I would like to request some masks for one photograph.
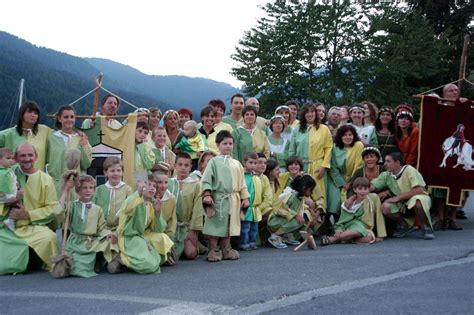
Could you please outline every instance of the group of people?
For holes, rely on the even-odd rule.
[[[104,270],[114,274],[130,269],[140,273],[158,273],[162,265],[175,265],[179,259],[192,259],[205,254],[209,262],[239,259],[239,250],[254,250],[267,243],[278,249],[301,245],[301,241],[319,237],[322,246],[343,242],[370,244],[391,236],[400,238],[419,230],[425,239],[432,240],[436,229],[462,229],[455,221],[457,211],[446,206],[446,193],[440,190],[430,196],[422,175],[417,170],[418,130],[412,107],[404,102],[393,109],[389,107],[377,108],[372,102],[362,102],[351,107],[335,106],[328,109],[321,103],[307,102],[301,106],[294,100],[277,107],[269,120],[259,116],[259,99],[236,94],[230,98],[231,113],[225,117],[226,105],[222,100],[213,99],[200,111],[201,122],[194,121],[192,111],[186,108],[162,112],[157,108],[140,108],[135,111],[136,123],[120,122],[115,116],[121,100],[115,95],[107,95],[102,99],[100,116],[106,121],[101,128],[135,128],[135,141],[133,171],[138,174],[133,182],[123,182],[124,162],[117,156],[107,157],[102,164],[106,182],[98,186],[95,178],[86,174],[92,162],[92,147],[84,131],[96,124],[94,118],[83,121],[80,129],[76,127],[76,113],[72,106],[61,106],[56,113],[54,130],[39,123],[40,109],[35,102],[26,102],[20,107],[17,126],[0,131],[0,274],[21,273],[32,267],[54,270],[61,246],[72,260],[71,276],[91,277]],[[454,101],[459,97],[452,85],[446,85],[443,97]],[[67,238],[62,237],[61,229],[68,230]],[[434,200],[436,213],[430,212]]]

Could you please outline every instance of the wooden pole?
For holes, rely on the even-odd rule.
[[[459,79],[458,86],[459,94],[457,95],[461,95],[461,91],[462,87],[463,79],[465,79],[465,73],[467,58],[467,50],[469,43],[470,36],[465,34],[464,39],[463,48],[460,62]]]
[[[103,78],[103,73],[100,73],[98,79],[96,79],[96,85],[97,91],[96,89],[95,94],[93,106],[93,110],[92,117],[91,116],[92,121],[95,121],[96,115],[98,108],[98,104],[100,92],[100,88]]]

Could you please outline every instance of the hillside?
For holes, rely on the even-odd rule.
[[[26,79],[26,97],[36,101],[42,108],[42,123],[50,123],[45,114],[54,112],[59,105],[70,103],[95,87],[91,78],[101,72],[105,73],[103,86],[138,106],[143,107],[157,106],[164,110],[171,108],[176,109],[183,106],[190,107],[196,114],[209,99],[218,97],[226,100],[238,90],[227,84],[203,78],[192,78],[181,76],[152,76],[142,73],[131,67],[105,59],[93,58],[81,58],[42,47],[38,47],[13,35],[0,31],[0,116],[0,128],[9,127],[12,116],[15,125],[16,116],[14,100],[18,90],[19,83],[21,78]],[[93,99],[91,95],[75,105],[78,112],[82,114],[90,113]],[[129,112],[134,109],[126,105],[119,108],[121,113]]]

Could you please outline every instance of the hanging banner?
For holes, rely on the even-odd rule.
[[[423,96],[421,106],[420,137],[419,145],[418,168],[429,187],[447,189],[447,205],[461,207],[463,191],[474,191],[474,167],[472,146],[474,142],[474,110],[473,101],[469,100],[462,102],[456,101],[454,105],[441,101],[437,97]]]

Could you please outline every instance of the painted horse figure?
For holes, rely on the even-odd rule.
[[[461,151],[461,144],[456,138],[451,136],[446,139],[443,143],[442,147],[444,155],[442,162],[439,167],[446,167],[446,159],[454,155],[458,156],[457,160],[457,164],[452,167],[454,168],[460,165],[463,165],[463,169],[470,170],[474,169],[474,163],[472,157],[472,145],[466,141],[462,147]]]

